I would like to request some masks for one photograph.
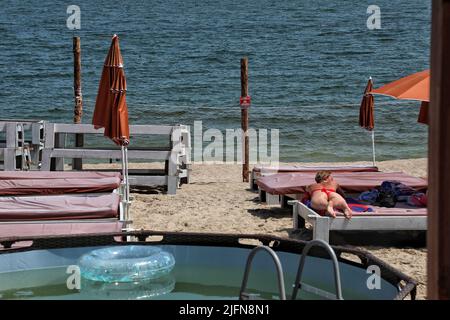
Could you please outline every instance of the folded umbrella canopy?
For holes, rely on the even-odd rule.
[[[123,178],[125,186],[125,196],[126,206],[128,209],[129,199],[128,162],[127,149],[130,139],[129,134],[128,111],[126,100],[126,92],[127,88],[125,75],[123,67],[123,61],[119,45],[119,39],[117,35],[113,35],[110,48],[104,63],[103,69],[98,91],[92,123],[96,129],[103,127],[105,136],[111,139],[122,148],[122,164]]]
[[[359,125],[363,128],[371,132],[372,143],[373,159],[373,166],[375,166],[376,159],[375,158],[375,147],[374,124],[374,99],[372,94],[370,94],[373,88],[372,78],[370,77],[366,86],[363,97],[361,102],[359,118]]]
[[[105,60],[96,101],[92,124],[97,128],[104,127],[105,129],[104,135],[110,138],[118,145],[125,146],[129,144],[129,135],[128,110],[126,100],[126,92],[127,88],[125,75],[123,67],[123,61],[119,45],[119,39],[117,35],[113,35],[112,42],[108,54]]]

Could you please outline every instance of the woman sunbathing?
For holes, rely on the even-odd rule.
[[[316,183],[309,185],[306,190],[309,194],[311,198],[311,207],[319,212],[319,214],[327,214],[335,218],[336,214],[335,209],[341,210],[344,214],[346,218],[350,219],[352,215],[352,210],[350,209],[343,196],[344,194],[338,184],[333,178],[330,171],[318,171],[315,177]]]

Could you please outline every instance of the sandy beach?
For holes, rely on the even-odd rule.
[[[213,164],[193,164],[191,183],[181,187],[175,196],[169,196],[156,191],[133,192],[132,217],[134,222],[133,227],[137,229],[148,229],[162,231],[180,231],[203,232],[232,233],[253,233],[270,234],[282,237],[299,238],[305,238],[305,233],[292,232],[292,218],[289,210],[269,207],[258,202],[256,193],[250,191],[248,183],[241,182],[241,166],[237,165]],[[362,247],[419,282],[418,291],[418,298],[423,300],[426,296],[426,247],[395,247],[385,246],[381,247],[369,246]],[[386,161],[377,163],[380,170],[387,172],[401,171],[419,177],[425,177],[427,173],[427,159],[409,159],[403,160]],[[149,164],[133,164],[133,167],[149,167]],[[356,162],[352,164],[370,164],[362,162]],[[351,163],[333,163],[334,165]],[[311,163],[295,163],[311,165]]]

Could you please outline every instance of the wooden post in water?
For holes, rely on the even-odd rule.
[[[244,160],[242,170],[242,174],[243,182],[249,182],[249,139],[247,131],[248,131],[248,125],[249,121],[248,116],[248,110],[250,106],[250,98],[248,94],[248,59],[249,58],[245,57],[241,59],[240,73],[241,71],[241,96],[240,100],[241,112],[241,127],[243,132],[244,138]]]
[[[450,61],[447,56],[450,51],[450,0],[432,0],[432,21],[430,87],[429,127],[428,154],[428,178],[429,182],[428,201],[428,221],[427,240],[428,252],[427,275],[427,299],[450,299],[450,207],[448,201],[450,197],[450,125]]]
[[[75,99],[74,116],[73,120],[75,124],[80,124],[82,119],[82,101],[81,78],[81,52],[80,37],[73,37],[73,43],[74,65],[74,95]],[[75,147],[83,147],[83,134],[75,134]],[[72,164],[72,168],[76,170],[82,170],[82,159],[73,159]]]

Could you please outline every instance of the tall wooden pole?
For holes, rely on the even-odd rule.
[[[428,254],[427,277],[428,299],[450,299],[450,207],[449,203],[450,195],[450,107],[450,61],[447,56],[450,51],[450,0],[433,0],[432,7],[431,67],[429,121],[429,133],[428,148],[429,152],[428,173],[429,184],[428,205],[428,225],[427,238]]]
[[[249,138],[247,133],[248,129],[248,121],[249,123],[248,114],[248,110],[250,106],[250,102],[248,92],[248,57],[241,58],[241,69],[240,67],[241,74],[241,97],[240,101],[241,109],[241,126],[244,136],[244,160],[242,170],[242,174],[243,182],[249,182]]]
[[[73,43],[74,65],[74,95],[75,99],[74,116],[73,120],[75,124],[80,124],[82,119],[82,101],[81,78],[81,52],[80,37],[73,37]],[[83,147],[83,134],[76,134],[75,139],[75,147]],[[72,165],[73,169],[78,170],[82,170],[82,159],[73,159]]]

